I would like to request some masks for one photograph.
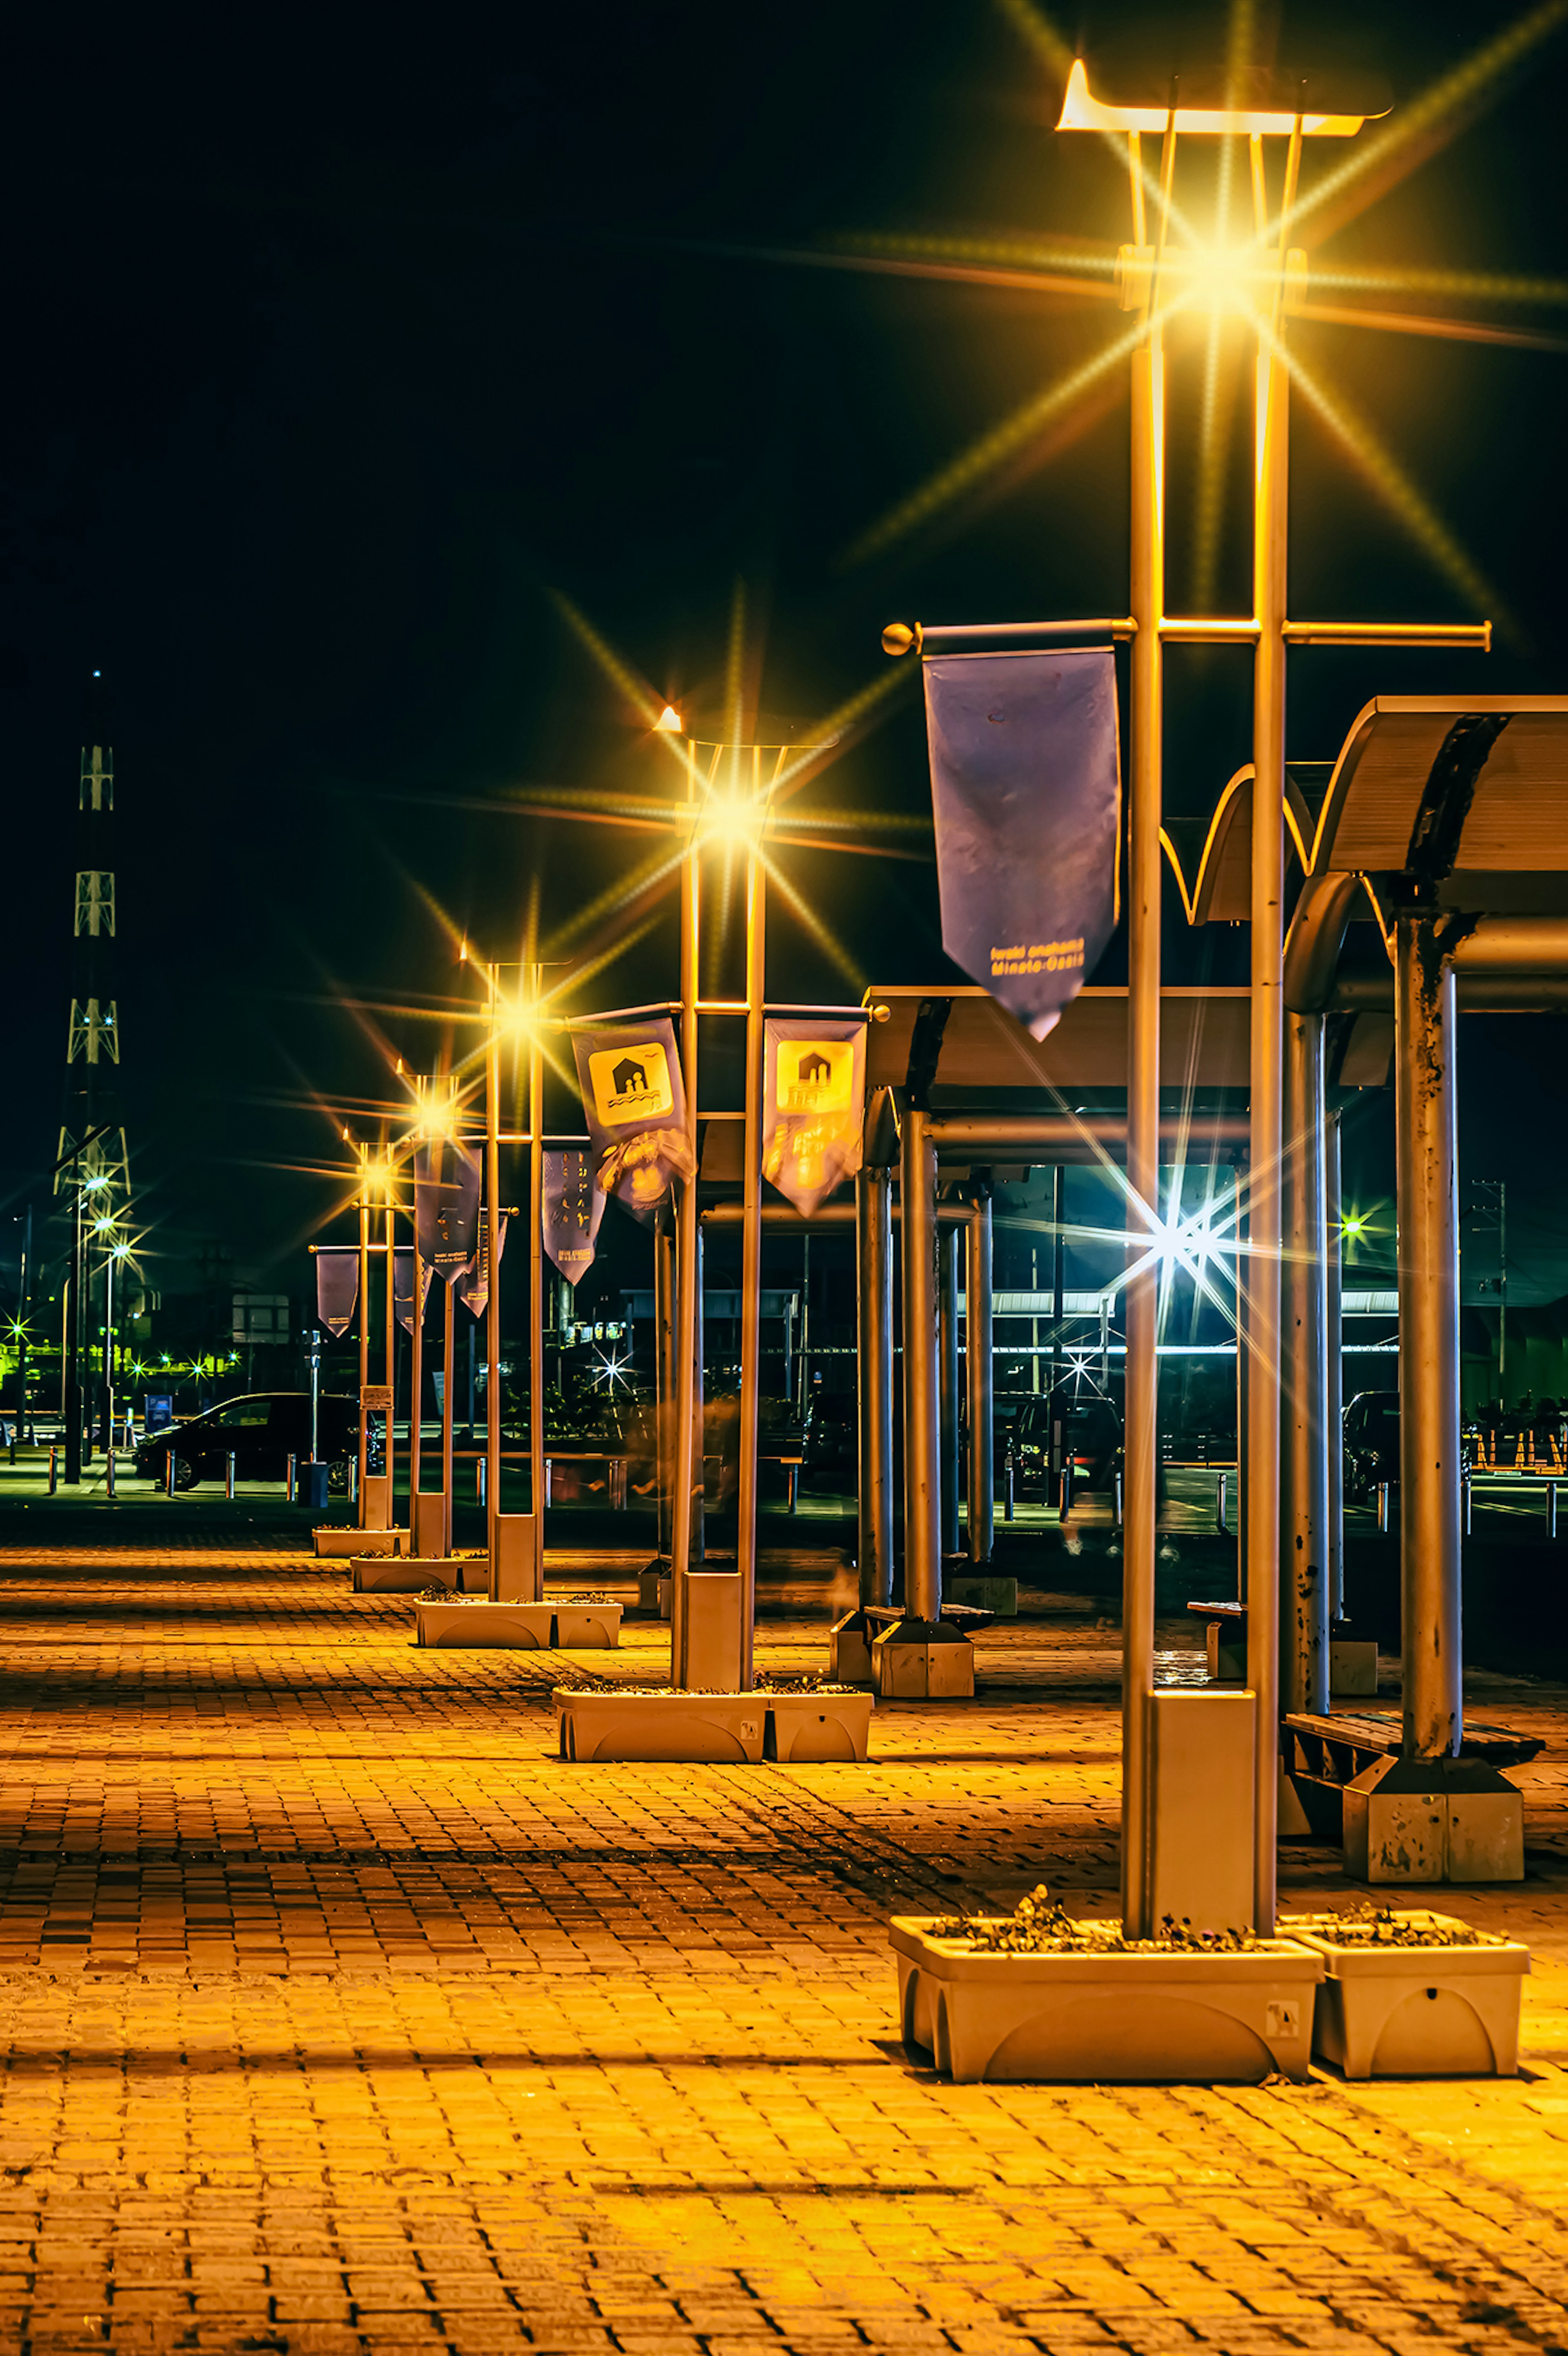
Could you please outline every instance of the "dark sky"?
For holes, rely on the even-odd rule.
[[[460,986],[433,901],[495,952],[515,955],[535,878],[545,947],[650,838],[521,817],[503,806],[528,786],[661,787],[664,776],[628,705],[564,627],[549,593],[566,593],[650,683],[693,710],[717,706],[733,581],[746,579],[752,682],[764,710],[804,724],[880,675],[884,620],[1125,610],[1125,375],[1083,433],[1053,455],[1046,441],[870,562],[845,556],[870,524],[977,436],[1117,332],[1111,306],[748,258],[725,247],[800,254],[846,232],[1025,239],[1126,237],[1124,186],[1098,141],[1052,137],[1056,92],[992,0],[801,1],[787,11],[605,1],[596,8],[478,12],[38,11],[14,45],[0,168],[7,177],[6,534],[0,579],[0,685],[11,854],[0,985],[11,1067],[0,1183],[14,1208],[53,1157],[67,1024],[76,763],[85,674],[105,672],[118,760],[124,1095],[142,1207],[168,1278],[203,1236],[298,1283],[298,1240],[330,1199],[326,1182],[288,1172],[331,1154],[332,1130],[306,1102],[384,1099],[391,1085],[376,1038],[336,997],[410,1005]],[[1492,658],[1373,654],[1293,658],[1290,754],[1327,758],[1376,691],[1564,688],[1563,355],[1302,325],[1297,348],[1377,431],[1509,617]],[[1484,92],[1450,139],[1313,257],[1540,275],[1563,268],[1558,132],[1568,59],[1560,37]],[[1299,406],[1294,444],[1293,605],[1301,614],[1471,618],[1473,603],[1380,491]],[[1264,37],[1286,64],[1374,67],[1405,108],[1507,21],[1451,0],[1288,9]],[[798,851],[789,870],[868,980],[941,978],[932,869]],[[1466,1066],[1466,1153],[1521,1178],[1562,1130],[1560,1026],[1492,1022]],[[1167,805],[1201,817],[1249,745],[1245,662],[1173,658]],[[1058,29],[1162,90],[1222,51],[1224,10],[1090,7]],[[802,799],[820,807],[929,810],[921,723],[909,694]],[[1187,604],[1197,359],[1173,361],[1171,606]],[[772,928],[772,990],[848,997],[852,984],[780,907]],[[669,926],[591,986],[610,1005],[676,989]],[[1386,302],[1553,332],[1552,309],[1416,292]],[[1239,470],[1219,594],[1239,608],[1248,594]],[[439,1026],[386,1016],[381,1033],[416,1065],[442,1050]],[[1182,192],[1196,212],[1212,204],[1213,150],[1190,150]],[[1371,1188],[1387,1121],[1359,1122]]]

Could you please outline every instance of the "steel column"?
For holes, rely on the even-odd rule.
[[[990,1562],[993,1543],[994,1503],[993,1324],[993,1210],[988,1182],[978,1191],[966,1233],[966,1383],[969,1431],[967,1550],[972,1563],[977,1569]]]
[[[1325,1131],[1325,1218],[1326,1236],[1325,1297],[1326,1336],[1325,1408],[1328,1512],[1326,1550],[1331,1632],[1345,1617],[1343,1518],[1344,1505],[1343,1398],[1343,1238],[1341,1185],[1341,1117],[1336,1110],[1326,1117]]]
[[[1284,1204],[1282,1302],[1283,1378],[1282,1465],[1283,1638],[1281,1662],[1283,1708],[1325,1714],[1329,1705],[1328,1469],[1327,1464],[1326,1269],[1327,1240],[1324,1201],[1323,1015],[1289,1013],[1284,1020]]]
[[[958,1554],[960,1543],[960,1407],[958,1313],[959,1288],[959,1233],[955,1227],[939,1228],[937,1250],[939,1272],[938,1312],[939,1413],[940,1452],[940,1525],[943,1561]]]
[[[887,1169],[863,1168],[856,1177],[858,1397],[859,1400],[858,1564],[859,1600],[862,1603],[889,1604],[893,1580],[893,1286],[891,1174]]]
[[[657,1455],[657,1547],[660,1558],[669,1558],[671,1551],[672,1444],[676,1387],[674,1274],[674,1241],[672,1214],[667,1206],[657,1212],[653,1240],[654,1269],[656,1439]]]
[[[681,1058],[693,1175],[679,1183],[676,1209],[675,1267],[674,1411],[671,1454],[671,1675],[676,1686],[685,1687],[685,1633],[688,1574],[701,1547],[693,1541],[700,1524],[703,1479],[701,1353],[701,1249],[695,1165],[698,1084],[698,1018],[701,896],[700,859],[694,820],[682,867],[681,985]],[[688,803],[695,804],[696,776],[694,753],[688,746]]]
[[[454,1547],[454,1404],[456,1346],[456,1286],[444,1279],[443,1376],[443,1402],[441,1439],[444,1552],[449,1558]]]
[[[927,1134],[928,1115],[911,1107],[905,1110],[901,1139],[900,1182],[903,1333],[905,1541],[905,1610],[906,1617],[935,1624],[940,1619],[941,1603],[941,1533],[936,1301],[936,1158]]]
[[[542,1230],[543,1135],[543,1048],[536,1017],[542,988],[542,965],[532,961],[527,967],[527,991],[531,1019],[528,1032],[529,1147],[529,1256],[530,1507],[532,1541],[532,1601],[543,1600],[545,1496],[544,1369],[544,1294]]]
[[[394,1487],[395,1455],[394,1432],[396,1395],[395,1385],[395,1237],[392,1172],[390,1154],[382,1155],[386,1194],[384,1219],[385,1293],[384,1316],[386,1378],[388,1399],[384,1449],[384,1471],[387,1478],[388,1527],[396,1526]],[[412,1547],[412,1508],[410,1543]]]
[[[1165,353],[1155,322],[1132,360],[1132,470],[1131,608],[1138,627],[1132,651],[1132,734],[1127,874],[1129,928],[1127,1161],[1132,1215],[1152,1224],[1158,1205],[1162,816]],[[1153,1265],[1128,1284],[1125,1295],[1122,1907],[1126,1936],[1147,1936],[1151,1834],[1148,1760],[1149,1700],[1154,1680],[1157,1431],[1157,1270]]]
[[[367,1191],[366,1149],[360,1145],[360,1186],[359,1203],[359,1343],[360,1429],[358,1457],[359,1490],[358,1501],[359,1526],[365,1527],[368,1457],[364,1401],[364,1393],[369,1384],[370,1314],[369,1290],[370,1278],[370,1212]]]
[[[1444,919],[1422,912],[1396,919],[1396,1115],[1401,1419],[1401,1538],[1404,1755],[1433,1761],[1458,1753],[1462,1732],[1459,1344],[1454,973],[1445,953]]]
[[[486,1050],[486,1161],[485,1183],[491,1242],[486,1329],[487,1376],[486,1398],[486,1498],[490,1598],[496,1600],[499,1585],[501,1498],[500,1364],[499,1176],[500,1040],[497,1025],[496,979],[494,967],[489,969],[489,1024]]]
[[[759,848],[755,841],[748,848],[746,862],[744,1205],[740,1330],[741,1385],[738,1438],[737,1569],[742,1583],[737,1690],[751,1689],[757,1539],[758,1445],[760,1393],[761,1142],[766,948],[766,871]]]

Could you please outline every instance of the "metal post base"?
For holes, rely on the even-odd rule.
[[[1331,1694],[1336,1699],[1375,1697],[1378,1690],[1378,1648],[1375,1641],[1331,1635],[1329,1644],[1329,1678]]]
[[[884,1698],[968,1698],[974,1693],[974,1658],[972,1643],[948,1624],[907,1616],[877,1635],[871,1648],[875,1690]]]
[[[1473,1761],[1391,1759],[1373,1764],[1344,1790],[1343,1842],[1347,1871],[1354,1878],[1372,1883],[1472,1883],[1522,1880],[1524,1872],[1521,1794],[1495,1769]]]
[[[489,1597],[492,1601],[513,1602],[536,1601],[533,1578],[534,1561],[533,1519],[532,1515],[497,1515],[493,1524],[489,1566]]]
[[[829,1634],[828,1677],[835,1683],[868,1687],[875,1681],[871,1649],[874,1633],[863,1612],[857,1607],[834,1624]]]
[[[684,1656],[675,1681],[685,1691],[734,1693],[740,1690],[744,1594],[745,1583],[737,1571],[693,1571],[687,1573],[683,1640]]]

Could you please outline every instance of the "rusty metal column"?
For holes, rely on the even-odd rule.
[[[910,1106],[905,1111],[901,1139],[900,1195],[903,1325],[905,1544],[905,1617],[933,1624],[940,1621],[941,1603],[941,1534],[936,1301],[936,1154],[927,1134],[928,1114]]]
[[[487,1539],[489,1561],[489,1595],[492,1601],[498,1598],[499,1569],[499,1520],[501,1509],[500,1290],[499,1244],[499,1159],[500,1042],[497,1025],[496,975],[493,965],[488,969],[490,1016],[486,1061],[486,1163],[485,1186],[492,1242],[487,1311],[486,1460]]]
[[[417,1211],[411,1214],[412,1243],[412,1275],[409,1473],[411,1552],[414,1545],[413,1500],[419,1491],[422,1474],[422,1443],[421,1413],[424,1376],[423,1346],[424,1274],[418,1238]]]
[[[529,1257],[530,1508],[532,1526],[532,1590],[535,1602],[543,1598],[545,1479],[542,1202],[543,1151],[543,1051],[537,1023],[542,980],[542,965],[532,962],[527,969],[527,991],[531,1016],[528,1036],[529,1130]]]
[[[1138,626],[1132,655],[1132,737],[1129,822],[1128,1176],[1132,1203],[1152,1218],[1158,1203],[1162,848],[1161,844],[1164,554],[1164,356],[1156,325],[1132,361],[1132,615]],[[1122,1638],[1122,1908],[1127,1936],[1147,1936],[1150,1849],[1149,1700],[1154,1680],[1156,1522],[1158,1276],[1153,1266],[1128,1285],[1125,1295],[1124,1461],[1125,1465]],[[1059,1333],[1063,1303],[1053,1304]]]
[[[359,1526],[366,1527],[366,1490],[368,1469],[368,1453],[364,1396],[369,1384],[370,1283],[370,1212],[367,1190],[366,1149],[360,1144],[360,1188],[359,1203],[359,1369],[360,1389],[359,1486]],[[81,1265],[80,1253],[76,1265]]]
[[[766,948],[766,872],[758,843],[751,842],[746,861],[746,966],[745,1129],[743,1186],[743,1238],[740,1333],[741,1372],[736,1561],[742,1584],[737,1689],[748,1692],[752,1683],[757,1522],[760,1359],[761,1198],[761,1142]]]
[[[443,1555],[451,1557],[454,1546],[454,1462],[453,1458],[454,1418],[456,1308],[455,1286],[444,1278],[443,1392],[441,1441],[444,1543]]]
[[[675,1266],[674,1407],[671,1446],[671,1676],[676,1687],[685,1686],[684,1655],[689,1574],[694,1557],[693,1535],[700,1523],[703,1478],[702,1393],[700,1379],[702,1269],[696,1163],[698,1085],[698,968],[701,904],[700,852],[695,824],[696,772],[694,752],[688,746],[688,802],[693,805],[693,827],[682,869],[681,981],[681,1058],[693,1175],[681,1182],[676,1208]]]
[[[969,1429],[967,1552],[976,1570],[989,1564],[993,1546],[994,1504],[994,1450],[993,1303],[993,1207],[988,1178],[979,1184],[966,1232],[966,1380]]]
[[[1324,1017],[1320,1014],[1287,1014],[1284,1021],[1283,1168],[1284,1211],[1281,1315],[1283,1360],[1281,1547],[1283,1624],[1281,1660],[1283,1708],[1324,1714],[1329,1707],[1328,1496],[1325,1269],[1327,1247],[1325,1208],[1323,1048]]]
[[[1330,1631],[1345,1618],[1343,1524],[1344,1495],[1343,1430],[1343,1310],[1342,1305],[1343,1243],[1341,1188],[1341,1117],[1337,1110],[1326,1117],[1325,1138],[1325,1217],[1326,1243],[1325,1291],[1326,1328],[1325,1434],[1327,1472],[1327,1514],[1326,1560]]]
[[[859,1602],[886,1605],[891,1601],[893,1573],[893,1397],[891,1173],[886,1168],[863,1168],[856,1177],[858,1401],[859,1410],[858,1546],[857,1552]]]
[[[960,1538],[960,1444],[959,1317],[959,1233],[955,1226],[940,1227],[937,1245],[939,1275],[938,1303],[939,1423],[940,1451],[940,1529],[944,1562],[958,1554]]]
[[[386,1197],[383,1226],[386,1280],[384,1312],[385,1362],[388,1397],[384,1450],[384,1469],[387,1479],[388,1527],[396,1527],[394,1492],[395,1343],[396,1324],[395,1282],[395,1236],[392,1173],[389,1150],[382,1157]],[[410,1545],[412,1549],[412,1505],[410,1509]]]
[[[1409,1758],[1435,1761],[1458,1753],[1463,1726],[1462,1700],[1458,1243],[1455,1063],[1456,996],[1442,918],[1425,914],[1402,914],[1396,919],[1396,1136],[1400,1332],[1402,1622],[1403,1673],[1403,1752]]]

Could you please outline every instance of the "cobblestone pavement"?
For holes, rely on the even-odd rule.
[[[590,1658],[413,1649],[407,1601],[349,1595],[345,1572],[274,1548],[0,1549],[0,2348],[22,2351],[543,2351],[740,2356],[773,2350],[1400,2351],[1568,2350],[1568,1693],[1477,1678],[1481,1710],[1548,1737],[1526,1783],[1531,1872],[1523,1888],[1456,1900],[1474,1919],[1520,1931],[1537,1950],[1518,2081],[1202,2090],[950,2086],[900,2048],[885,1920],[1052,1882],[1090,1912],[1115,1909],[1116,1634],[1071,1598],[1032,1598],[1037,1616],[986,1635],[973,1705],[880,1708],[867,1768],[581,1768],[553,1757],[550,1685]],[[769,1668],[816,1665],[822,1622],[763,1622],[758,1657]],[[666,1633],[639,1622],[605,1666],[636,1683],[663,1668]],[[1286,1899],[1342,1890],[1334,1856],[1286,1850]],[[1163,1630],[1165,1675],[1192,1676],[1194,1627]]]

